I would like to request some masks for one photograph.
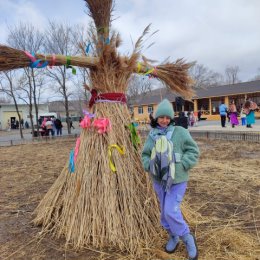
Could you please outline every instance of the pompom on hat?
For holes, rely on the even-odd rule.
[[[172,119],[174,118],[174,112],[172,104],[170,103],[168,99],[164,99],[164,100],[160,102],[157,108],[155,115],[155,119],[157,119],[159,117],[163,116],[167,116]]]

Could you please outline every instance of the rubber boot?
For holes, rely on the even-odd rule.
[[[174,253],[178,247],[179,243],[179,236],[175,236],[171,235],[170,234],[169,239],[165,247],[165,251],[168,253]]]
[[[190,233],[188,233],[181,237],[181,239],[184,243],[187,251],[188,252],[189,260],[198,260],[198,250],[195,237]]]

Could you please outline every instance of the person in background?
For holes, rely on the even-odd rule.
[[[199,149],[196,143],[192,138],[188,130],[182,127],[173,125],[174,111],[171,103],[165,98],[158,106],[154,119],[151,123],[152,128],[146,140],[142,153],[142,162],[145,170],[150,173],[153,181],[153,186],[159,199],[161,211],[161,224],[169,235],[169,239],[165,247],[165,251],[172,254],[177,249],[180,239],[184,243],[190,260],[198,260],[198,250],[195,237],[191,233],[188,225],[183,217],[180,206],[186,191],[189,175],[189,170],[196,165],[199,157]]]
[[[241,107],[240,116],[241,120],[241,124],[242,126],[246,125],[246,115],[244,107],[243,109],[243,104]]]
[[[232,100],[230,104],[229,109],[230,122],[232,126],[233,129],[236,126],[234,125],[239,125],[239,122],[237,118],[237,110],[234,100]]]
[[[38,123],[41,127],[43,121],[42,117],[38,118]]]
[[[201,120],[202,112],[200,109],[198,112],[198,121],[200,121]]]
[[[71,118],[69,118],[69,124],[70,128],[76,129],[75,128],[73,125],[73,122]]]
[[[42,135],[45,136],[49,135],[48,134],[48,132],[46,126],[47,119],[45,116],[42,121],[41,127],[43,131],[42,130]]]
[[[189,122],[191,127],[193,127],[196,121],[195,116],[193,111],[191,111],[189,115]]]
[[[252,128],[252,124],[255,124],[255,111],[259,109],[258,108],[257,104],[249,99],[248,98],[244,105],[244,110],[246,114],[246,123],[247,123],[246,127],[248,128]]]
[[[194,126],[198,126],[198,112],[194,111],[193,114],[194,114],[194,118],[195,122],[194,120]]]
[[[56,127],[55,123],[56,119],[54,116],[52,119],[51,117],[52,125],[52,136],[55,136],[56,131]]]
[[[24,122],[23,118],[21,118],[20,123],[22,130],[24,127]]]
[[[57,136],[60,135],[61,137],[62,133],[62,128],[63,126],[61,120],[57,118],[55,121],[55,124]]]
[[[186,129],[188,129],[188,123],[189,125],[188,119],[185,115],[185,113],[183,112],[179,112],[179,117],[176,119],[175,124],[175,125],[180,126]]]
[[[221,105],[219,107],[219,111],[221,119],[221,125],[222,127],[226,127],[225,123],[226,125],[227,110],[228,110],[226,105],[225,104],[223,100],[222,99]]]
[[[47,118],[47,120],[45,124],[45,125],[47,132],[47,136],[50,136],[51,133],[52,137],[54,135],[53,132],[53,123],[51,119],[52,118]]]
[[[25,122],[25,128],[28,129],[29,128],[29,124],[26,120]]]
[[[149,115],[149,117],[150,123],[153,119],[153,113],[152,111]]]

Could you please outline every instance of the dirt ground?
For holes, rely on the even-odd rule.
[[[200,259],[251,260],[260,260],[260,145],[240,142],[233,142],[207,141],[197,140],[202,154],[199,164],[191,171],[191,178],[184,202],[186,217],[198,240]],[[32,259],[36,260],[43,259],[120,259],[111,253],[86,249],[80,252],[74,252],[63,248],[64,241],[53,239],[49,235],[41,239],[37,238],[41,231],[40,227],[36,227],[31,223],[33,211],[41,199],[62,170],[69,157],[69,150],[74,147],[75,140],[60,140],[47,143],[30,144],[8,147],[0,147],[0,259]],[[153,259],[173,259],[173,257],[163,253],[163,247],[158,249],[159,253],[155,255]],[[182,246],[175,256],[180,260],[185,256],[185,251]]]

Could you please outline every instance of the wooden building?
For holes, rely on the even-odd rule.
[[[133,114],[133,119],[138,122],[148,122],[150,113],[156,110],[158,104],[162,99],[167,98],[173,105],[175,112],[186,111],[194,111],[195,113],[201,110],[203,117],[209,120],[219,120],[219,112],[218,108],[221,103],[222,99],[228,107],[229,103],[234,100],[238,110],[248,97],[249,98],[260,106],[260,80],[256,81],[245,82],[229,85],[225,85],[213,87],[206,89],[198,89],[195,96],[193,97],[192,101],[183,100],[183,99],[172,92],[165,88],[160,88],[139,96],[131,102],[130,108]],[[260,119],[260,111],[256,112],[256,117]]]

